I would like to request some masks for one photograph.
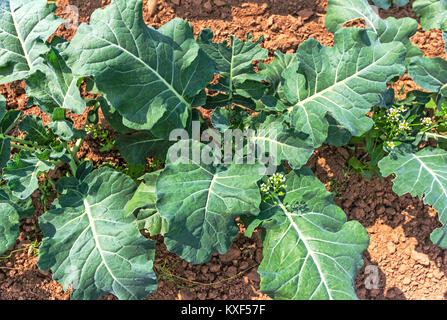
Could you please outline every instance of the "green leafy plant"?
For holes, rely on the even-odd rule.
[[[426,78],[416,68],[423,54],[408,41],[418,27],[413,19],[381,19],[364,0],[330,0],[326,23],[334,35],[334,47],[325,47],[314,39],[305,40],[294,54],[276,53],[273,62],[266,64],[267,51],[261,48],[262,38],[254,41],[249,34],[245,42],[232,36],[230,42],[214,43],[211,30],[203,30],[196,39],[190,23],[175,18],[157,30],[146,26],[142,19],[142,0],[112,0],[110,5],[93,13],[88,24],[81,24],[71,42],[49,37],[62,21],[53,15],[55,7],[42,0],[0,0],[0,84],[24,78],[30,101],[52,117],[47,127],[35,116],[22,117],[22,111],[7,110],[5,100],[0,97],[0,160],[3,182],[0,191],[0,252],[5,252],[14,244],[19,232],[19,219],[32,216],[31,194],[39,188],[38,177],[62,163],[69,166],[68,174],[50,183],[58,194],[49,210],[38,219],[44,237],[39,250],[38,268],[52,270],[54,279],[73,290],[72,299],[94,299],[109,292],[121,299],[142,299],[157,288],[157,277],[154,271],[155,242],[144,238],[139,231],[145,229],[151,236],[162,235],[168,250],[191,263],[205,263],[215,253],[226,253],[239,230],[235,219],[241,216],[249,237],[255,228],[264,228],[264,258],[258,269],[261,279],[261,290],[277,299],[356,299],[354,279],[363,264],[362,253],[370,243],[365,229],[356,221],[349,221],[322,184],[305,165],[315,149],[325,143],[341,146],[358,137],[384,152],[374,158],[384,176],[396,172],[395,188],[399,194],[406,190],[399,177],[419,170],[421,179],[416,179],[412,193],[422,196],[440,212],[441,221],[445,223],[445,175],[440,167],[445,164],[445,151],[438,149],[408,150],[429,135],[441,135],[444,124],[443,85],[433,94],[436,120],[427,128],[420,113],[407,115],[403,109],[416,110],[425,104],[419,100],[384,102],[388,83],[406,72],[408,66],[416,81]],[[108,148],[116,147],[126,162],[123,167],[101,162],[95,170],[93,162],[76,156],[88,133]],[[82,129],[75,129],[65,110],[78,114],[85,112],[87,106],[93,106]],[[118,135],[114,144],[108,139],[109,133],[97,125],[99,109]],[[342,28],[345,22],[364,17],[368,22],[366,29]],[[99,96],[93,100],[84,100],[78,90],[83,79],[87,81],[87,90]],[[401,119],[419,133],[400,136]],[[444,245],[444,230],[437,229],[433,238],[437,244]],[[401,107],[398,123],[382,119]],[[205,121],[197,107],[212,110],[211,121]],[[147,158],[155,159],[146,174]],[[394,149],[384,143],[402,141]],[[22,139],[10,134],[17,127]],[[372,118],[365,114],[374,110]],[[230,139],[219,141],[222,135]]]
[[[367,168],[376,170],[376,164],[380,170],[378,174],[386,177],[392,174],[395,176],[393,189],[399,196],[408,193],[414,196],[418,196],[438,211],[439,219],[443,226],[432,233],[431,239],[435,244],[445,248],[447,244],[446,237],[446,215],[447,183],[445,173],[443,169],[446,165],[445,136],[445,107],[446,99],[444,89],[447,74],[446,61],[441,58],[426,58],[420,53],[408,56],[408,52],[414,51],[411,44],[404,39],[403,43],[407,43],[407,66],[409,74],[418,85],[428,92],[413,91],[408,93],[405,99],[395,99],[393,89],[382,93],[382,101],[374,109],[374,127],[361,138],[366,144],[366,148],[371,158],[370,163]],[[367,29],[375,29],[378,34],[395,34],[393,29],[387,30],[383,29],[384,24],[394,21],[402,21],[402,29],[414,23],[410,19],[406,21],[389,18],[383,21],[369,8],[365,0],[353,0],[343,3],[337,0],[332,0],[329,5],[326,23],[334,30],[341,27],[343,23],[362,17],[367,22]],[[413,7],[418,15],[422,15],[421,22],[424,29],[441,28],[445,21],[445,2],[434,0],[418,0],[413,2]],[[438,149],[430,146],[420,149],[420,143],[429,138],[437,140]],[[407,40],[413,31],[404,36]],[[442,36],[447,39],[445,32]],[[430,16],[430,20],[425,19]]]
[[[434,105],[433,94],[419,91],[414,91],[408,92],[406,98],[401,100],[394,97],[394,90],[390,89],[387,93],[382,105],[373,108],[373,114],[372,118],[374,122],[373,128],[361,137],[353,137],[349,143],[360,143],[364,145],[362,148],[366,151],[363,158],[369,157],[368,161],[364,161],[353,156],[349,159],[348,164],[356,171],[369,178],[373,174],[381,176],[378,166],[379,161],[383,159],[388,153],[398,147],[403,143],[409,143],[416,145],[420,142],[422,137],[429,137],[440,133],[445,132],[445,111],[442,110],[434,112],[430,105]],[[434,114],[434,118],[430,116],[430,112]]]

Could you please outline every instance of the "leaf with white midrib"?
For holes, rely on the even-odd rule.
[[[424,199],[424,203],[428,204],[438,211],[438,216],[440,221],[444,226],[432,232],[431,239],[435,244],[445,248],[447,247],[447,168],[447,152],[442,149],[434,149],[429,147],[421,150],[415,153],[403,152],[398,149],[383,159],[379,163],[379,167],[383,176],[387,176],[393,173],[397,176],[393,181],[393,189],[399,196],[409,192],[413,196],[417,196]]]
[[[46,52],[48,48],[44,43],[53,33],[63,21],[52,13],[57,7],[53,4],[49,4],[44,0],[4,0],[0,2],[0,21],[2,21],[0,28],[0,83],[4,83],[25,78],[32,73],[40,55]]]
[[[298,168],[304,165],[315,150],[306,135],[286,126],[282,117],[268,116],[256,130],[252,138],[253,143],[256,144],[256,151],[266,154],[267,151],[272,158],[272,160],[276,165],[280,165],[283,160],[287,160],[293,168]]]
[[[8,184],[14,196],[22,200],[28,198],[39,187],[38,178],[39,173],[45,172],[54,168],[54,163],[47,161],[38,159],[35,154],[31,154],[22,151],[22,152],[9,161],[7,166],[4,170],[4,179],[9,181]]]
[[[38,265],[43,270],[51,269],[55,279],[62,283],[65,289],[70,285],[74,288],[72,299],[95,299],[106,293],[111,293],[122,299],[143,299],[155,289],[157,281],[152,269],[155,252],[154,243],[145,239],[139,232],[132,217],[125,217],[125,205],[131,198],[136,188],[135,183],[128,177],[110,168],[101,168],[90,172],[82,182],[87,186],[87,190],[82,192],[75,189],[69,189],[67,193],[56,200],[52,208],[41,217],[39,221],[44,237],[40,250]]]
[[[169,137],[169,131],[176,128],[185,128],[191,115],[191,106],[196,96],[201,93],[213,76],[214,68],[211,60],[199,47],[194,38],[192,27],[188,22],[178,19],[173,19],[157,30],[146,26],[142,16],[142,0],[113,0],[107,8],[97,10],[91,15],[90,24],[81,24],[64,54],[67,58],[67,63],[78,76],[94,76],[96,85],[115,109],[124,117],[123,122],[126,126],[140,130],[151,130],[156,136]]]
[[[334,204],[330,194],[308,168],[304,168],[298,171],[293,171],[286,176],[286,197],[275,197],[276,204],[270,201],[262,206],[262,210],[259,218],[263,219],[261,226],[265,229],[265,236],[263,240],[263,251],[264,257],[258,269],[261,279],[261,291],[276,299],[356,299],[354,280],[363,263],[362,253],[368,245],[368,237],[364,228],[356,221],[346,222],[346,216],[342,210]]]
[[[285,54],[278,50],[274,53],[275,55],[274,59],[270,64],[264,63],[259,63],[258,70],[258,74],[262,76],[269,84],[268,90],[269,88],[268,94],[277,98],[283,98],[282,77],[282,73],[288,68],[292,66],[298,61],[296,54]]]
[[[297,53],[299,64],[295,64],[283,72],[284,82],[283,89],[289,106],[287,110],[291,118],[291,124],[299,131],[309,134],[315,147],[319,147],[326,139],[329,123],[323,118],[327,113],[355,136],[361,135],[371,128],[373,122],[366,114],[372,106],[380,102],[380,95],[387,89],[386,82],[393,77],[402,74],[405,70],[405,48],[400,42],[381,43],[374,32],[353,28],[345,28],[335,32],[334,47],[325,47],[313,39],[309,39],[299,46]]]
[[[65,108],[77,114],[81,114],[86,109],[86,103],[81,97],[78,85],[79,83],[79,78],[73,76],[71,69],[67,66],[60,54],[69,43],[60,43],[62,44],[51,46],[50,50],[44,55],[39,60],[35,67],[36,71],[29,77],[25,80],[27,88],[26,91],[28,97],[30,98],[29,105],[36,104],[44,111],[51,114],[54,108]]]
[[[256,41],[251,41],[252,37],[249,33],[245,42],[231,35],[229,45],[226,40],[220,43],[213,42],[213,32],[209,29],[203,29],[196,40],[201,48],[213,59],[216,64],[216,71],[221,75],[218,88],[228,94],[227,96],[223,95],[219,98],[227,97],[226,102],[221,105],[229,105],[233,103],[238,103],[237,92],[239,90],[244,91],[244,82],[248,80],[252,80],[252,84],[259,84],[262,91],[265,87],[260,85],[259,81],[253,67],[252,61],[266,59],[268,56],[268,50],[260,47],[259,44],[264,41],[262,36]],[[210,86],[210,90],[213,88]]]
[[[97,249],[101,257],[101,264],[105,266],[109,274],[113,279],[115,281],[123,288],[127,291],[132,298],[138,298],[133,293],[126,288],[115,275],[114,273],[108,265],[106,257],[104,256],[104,252],[108,252],[107,251],[103,249],[99,240],[97,236],[101,236],[97,231],[95,225],[95,219],[92,217],[91,206],[87,200],[88,199],[84,199],[83,203],[84,203],[85,212],[87,216],[89,221],[89,225],[95,242],[95,246]],[[111,224],[116,224],[116,222],[111,220],[103,220]]]
[[[241,215],[257,215],[259,211],[259,204],[261,200],[258,187],[256,183],[262,176],[259,165],[242,164],[220,165],[209,165],[181,157],[178,162],[169,157],[165,168],[158,179],[156,187],[157,202],[156,207],[161,216],[167,220],[170,229],[164,236],[165,243],[169,251],[174,252],[190,263],[203,263],[209,260],[216,251],[222,254],[227,252],[238,231],[234,219]],[[204,146],[196,141],[181,140],[177,144],[173,145],[168,153],[170,156],[175,153],[176,148],[191,144],[193,149],[203,150]]]

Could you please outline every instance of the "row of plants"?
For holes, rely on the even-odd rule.
[[[398,195],[409,192],[437,210],[443,227],[432,232],[432,242],[446,248],[447,162],[445,135],[447,62],[441,58],[427,59],[408,39],[417,31],[418,23],[411,18],[382,20],[365,0],[330,0],[326,20],[327,29],[334,33],[334,47],[325,47],[312,38],[304,41],[293,55],[276,52],[272,63],[253,62],[268,59],[268,51],[250,36],[244,41],[231,36],[230,42],[214,43],[212,30],[205,29],[195,38],[190,23],[175,18],[158,29],[147,27],[142,19],[142,0],[112,0],[110,5],[93,13],[89,24],[81,24],[71,42],[51,36],[63,21],[54,15],[55,6],[43,0],[0,0],[0,84],[24,79],[30,105],[36,105],[51,116],[51,123],[45,127],[40,118],[7,108],[5,99],[0,96],[0,164],[3,182],[0,191],[0,254],[13,246],[19,234],[19,220],[34,214],[30,196],[39,186],[39,177],[65,163],[69,170],[65,176],[50,183],[59,196],[38,220],[44,237],[39,250],[38,268],[52,271],[53,277],[66,288],[73,288],[71,299],[95,299],[110,292],[121,299],[143,299],[157,288],[157,277],[154,272],[155,242],[144,238],[139,230],[146,229],[152,236],[161,234],[169,251],[194,264],[205,263],[215,253],[226,253],[239,230],[234,218],[241,217],[249,237],[258,226],[263,229],[263,260],[258,269],[261,279],[261,291],[276,299],[357,299],[353,280],[363,264],[362,254],[370,242],[365,230],[357,221],[349,221],[322,184],[305,165],[315,149],[324,143],[339,146],[362,141],[369,154],[369,161],[349,160],[354,167],[383,176],[395,175],[394,189]],[[102,131],[96,134],[104,140],[104,150],[116,147],[130,168],[142,168],[148,157],[156,157],[164,163],[164,169],[149,172],[116,170],[107,166],[96,168],[90,160],[78,158],[78,151],[98,119],[99,109],[118,135],[115,141],[109,141]],[[254,134],[241,139],[242,148],[233,147],[243,161],[222,161],[223,144],[200,142],[230,132],[249,132]],[[427,92],[412,91],[402,101],[388,85],[406,72]],[[428,14],[443,20],[445,1],[431,1]],[[75,128],[68,114],[81,114],[88,110],[84,129]],[[342,28],[345,23],[360,18],[366,21],[366,28]],[[79,89],[84,79],[88,92],[99,95],[97,99],[83,99]],[[248,160],[255,144],[256,156],[267,155],[268,161],[253,163]],[[197,107],[213,110],[210,121],[205,120]],[[437,148],[419,146],[430,137],[437,141]],[[267,162],[277,167],[273,173],[265,170]],[[10,134],[17,127],[21,135]],[[205,163],[200,157],[212,159]],[[365,115],[373,109],[372,117]]]

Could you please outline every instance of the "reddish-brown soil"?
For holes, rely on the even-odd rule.
[[[393,193],[390,179],[365,179],[349,170],[346,163],[352,153],[348,149],[323,146],[314,153],[309,164],[318,177],[334,195],[336,201],[344,210],[350,220],[358,220],[368,231],[370,238],[370,246],[364,254],[365,265],[356,278],[357,295],[362,299],[447,299],[447,250],[442,250],[431,243],[429,237],[432,230],[440,226],[436,212],[421,201],[408,195],[398,197]],[[249,31],[256,39],[264,34],[265,41],[262,45],[272,54],[275,50],[292,53],[303,40],[313,37],[328,47],[333,44],[333,36],[324,28],[324,18],[328,0],[306,0],[300,1],[278,0],[158,0],[157,4],[151,9],[144,5],[144,17],[147,24],[157,28],[174,17],[180,17],[192,22],[196,35],[202,28],[212,28],[216,40],[221,41],[231,34],[243,39]],[[243,228],[229,251],[226,255],[214,255],[210,262],[199,265],[191,265],[165,250],[161,237],[157,237],[157,251],[155,268],[160,280],[159,289],[150,295],[147,299],[268,299],[259,290],[259,277],[256,270],[262,258],[262,244],[259,231],[254,232],[252,239],[243,236]],[[0,257],[0,299],[69,299],[71,292],[64,292],[59,284],[51,279],[51,273],[37,270],[32,241],[42,239],[36,219],[44,212],[39,200],[39,190],[32,195],[37,214],[21,222],[21,234],[15,246],[6,253],[7,258]],[[26,114],[41,116],[46,124],[50,119],[36,107],[28,108],[24,82],[18,81],[0,87],[0,93],[6,97],[9,109],[21,109]],[[412,40],[429,57],[440,56],[445,58],[444,45],[440,31],[423,32],[420,28]],[[97,8],[108,4],[110,0],[59,0],[57,14],[65,19],[69,16],[64,10],[69,4],[79,7],[80,22],[88,22],[90,14]],[[116,151],[101,153],[98,141],[87,139],[81,149],[79,155],[93,160],[96,165],[110,161],[115,165],[123,163]],[[381,12],[382,17],[393,16],[398,18],[406,16],[414,17],[410,5]],[[55,34],[69,40],[76,30],[67,30],[63,24]],[[418,87],[405,75],[395,86],[407,83],[407,91]],[[82,126],[85,120],[85,114],[73,118],[76,126]],[[110,131],[111,139],[114,133],[102,118],[100,123]],[[115,299],[111,294],[102,299]],[[378,276],[378,281],[374,281],[374,271]]]

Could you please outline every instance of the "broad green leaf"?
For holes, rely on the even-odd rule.
[[[74,122],[69,118],[67,118],[66,113],[66,109],[62,108],[54,108],[52,115],[52,122],[50,122],[48,126],[54,134],[64,141],[69,141],[81,138],[84,138],[86,134],[85,130],[80,130],[73,127]]]
[[[28,198],[38,187],[38,177],[40,173],[54,169],[54,164],[50,162],[38,159],[36,156],[26,153],[22,151],[21,153],[16,155],[13,159],[8,162],[8,166],[4,170],[4,179],[9,181],[8,184],[14,196],[22,200]]]
[[[438,211],[438,216],[440,221],[444,226],[433,231],[431,235],[431,239],[433,243],[443,248],[447,248],[447,167],[447,151],[440,149],[435,149],[428,147],[414,153],[409,153],[398,149],[380,161],[379,166],[381,173],[385,177],[393,173],[397,176],[393,181],[393,189],[399,196],[409,192],[413,196],[417,196],[424,199],[424,203],[430,205]]]
[[[19,228],[20,226],[19,220],[19,216],[17,212],[13,206],[7,203],[0,202],[0,255],[6,251],[15,244],[15,242],[20,232]]]
[[[193,36],[193,29],[188,22],[178,19],[173,19],[157,30],[146,26],[142,17],[142,0],[114,0],[104,9],[98,9],[91,15],[90,24],[81,24],[64,55],[68,58],[67,63],[77,76],[94,76],[98,89],[103,92],[110,103],[123,117],[124,125],[141,130],[150,130],[159,137],[167,137],[172,129],[186,127],[191,113],[191,105],[197,95],[199,95],[213,77],[214,69],[212,60],[200,49]]]
[[[382,44],[372,32],[355,28],[345,28],[335,32],[334,47],[325,47],[313,39],[309,39],[299,46],[297,54],[299,59],[299,65],[295,64],[284,71],[284,92],[288,101],[292,106],[288,108],[292,124],[296,129],[309,135],[314,147],[318,147],[326,140],[329,125],[324,116],[328,113],[354,136],[360,136],[371,128],[372,120],[365,115],[372,107],[380,102],[380,95],[387,90],[386,82],[392,78],[405,72],[404,60],[406,51],[404,46],[398,42]]]
[[[21,132],[26,132],[26,139],[30,141],[34,142],[42,146],[44,146],[54,141],[54,137],[49,131],[43,124],[42,120],[34,115],[27,115],[19,124],[19,128]]]
[[[357,221],[346,222],[346,216],[340,207],[335,205],[330,193],[326,191],[324,186],[307,167],[299,171],[293,171],[286,176],[286,196],[282,199],[276,197],[276,205],[271,202],[263,204],[261,215],[265,218],[262,225],[266,232],[263,242],[263,253],[264,257],[258,269],[261,279],[260,290],[275,299],[356,299],[354,281],[357,273],[363,265],[362,253],[367,248],[369,241],[366,231]]]
[[[74,191],[78,191],[82,193],[86,193],[89,187],[83,182],[86,177],[93,171],[93,165],[90,160],[85,160],[79,164],[76,170],[75,176],[62,177],[55,182],[55,187],[56,191],[60,194],[67,194],[67,192],[71,190]]]
[[[290,67],[298,63],[298,57],[294,54],[285,54],[278,50],[279,51],[275,51],[275,57],[273,61],[269,64],[264,63],[260,63],[258,67],[259,74],[263,79],[269,83],[268,92],[265,96],[260,99],[270,108],[279,111],[285,110],[285,106],[274,107],[277,106],[278,100],[282,99],[286,100],[283,91],[283,72]]]
[[[35,66],[36,72],[32,74],[29,78],[25,80],[27,87],[26,91],[27,95],[30,99],[29,104],[38,104],[46,113],[51,113],[54,108],[64,108],[69,110],[76,114],[80,114],[86,109],[86,104],[80,94],[79,88],[80,82],[78,78],[73,76],[72,72],[60,54],[59,49],[64,48],[61,46],[57,47],[51,47],[50,51],[44,55],[40,62]]]
[[[80,130],[73,127],[73,123],[71,119],[66,119],[64,120],[58,120],[56,121],[54,120],[48,125],[52,132],[62,140],[65,141],[71,141],[76,139],[83,138],[86,134],[85,130]]]
[[[410,0],[372,0],[375,6],[382,9],[388,9],[392,6],[396,6],[397,7],[406,5],[409,1]]]
[[[132,179],[110,168],[103,167],[88,174],[83,181],[88,187],[84,193],[70,190],[66,194],[55,200],[52,209],[46,212],[38,221],[44,235],[38,262],[39,268],[43,270],[51,269],[53,273],[53,278],[61,283],[66,290],[70,285],[73,289],[71,299],[96,299],[105,294],[110,293],[115,295],[120,299],[143,299],[156,289],[157,283],[156,275],[152,271],[155,249],[155,242],[146,240],[136,228],[133,218],[124,218],[124,207],[135,191],[136,186]]]
[[[171,153],[179,147],[191,146],[192,151],[197,150],[205,150],[204,145],[196,141],[188,141],[182,140],[171,147],[166,166],[158,179],[156,188],[157,202],[157,208],[160,215],[168,221],[169,229],[164,238],[168,250],[177,254],[189,262],[197,264],[208,261],[213,253],[218,252],[222,254],[227,252],[238,231],[234,219],[241,215],[258,215],[261,198],[256,182],[263,176],[260,165],[236,164],[215,166],[206,164],[182,154],[175,163],[171,157]]]
[[[104,97],[99,97],[96,101],[100,104],[101,110],[106,120],[112,127],[115,131],[122,133],[129,133],[133,131],[134,130],[130,128],[123,125],[123,118],[116,109],[115,109],[108,103]]]
[[[408,67],[408,71],[413,80],[423,89],[431,92],[435,92],[439,94],[444,97],[447,97],[447,61],[439,57],[431,58],[419,57],[415,57],[410,60],[410,63]],[[443,33],[444,40],[447,40],[447,34]]]
[[[154,213],[151,209],[142,209],[138,211],[136,218],[137,226],[140,229],[144,229],[148,231],[151,236],[160,235],[164,235],[169,230],[168,221],[164,218],[157,212]]]
[[[161,171],[159,170],[145,175],[142,177],[143,181],[139,186],[132,198],[127,204],[125,209],[126,211],[126,217],[133,213],[135,217],[138,229],[147,229],[152,236],[160,234],[164,235],[168,230],[167,220],[161,217],[156,208],[156,200],[157,200],[155,192],[156,187],[156,183]]]
[[[287,160],[293,168],[298,168],[304,165],[308,161],[314,150],[313,145],[307,140],[307,135],[296,131],[292,128],[289,128],[282,117],[268,116],[258,128],[253,136],[253,142],[257,145],[258,151],[267,152],[274,158],[274,163],[279,166],[283,160]]]
[[[0,123],[0,134],[8,134],[8,132],[12,130],[18,122],[23,113],[21,111],[17,110],[8,110],[4,115],[1,120]]]
[[[12,195],[11,192],[7,186],[2,186],[0,189],[0,255],[2,254],[14,245],[16,240],[20,233],[20,226],[19,219],[28,218],[34,213],[34,209],[31,198],[22,201]]]
[[[126,204],[125,211],[125,215],[128,216],[135,213],[136,210],[144,208],[145,209],[152,209],[154,214],[156,211],[156,200],[155,189],[157,180],[161,172],[160,170],[154,172],[146,174],[141,178],[143,181],[138,187],[136,191],[131,200]]]
[[[53,12],[56,8],[56,4],[48,4],[46,0],[0,0],[0,19],[1,23],[0,30],[0,84],[22,79],[27,77],[35,71],[34,67],[40,55],[48,51],[45,42],[56,30],[63,20],[54,16]]]
[[[222,132],[230,128],[232,111],[225,108],[218,108],[213,111],[211,119],[211,122],[214,128],[219,131]]]
[[[116,139],[115,146],[119,149],[120,153],[128,163],[139,165],[140,164],[146,164],[146,158],[150,156],[158,156],[163,159],[164,159],[167,150],[172,143],[170,141],[156,137],[148,131],[140,132],[129,135],[119,135]]]
[[[259,44],[263,42],[263,36],[256,41],[252,41],[252,36],[248,33],[246,42],[230,35],[230,45],[226,40],[221,43],[213,43],[213,32],[209,29],[204,29],[198,36],[197,41],[201,48],[213,59],[216,64],[217,72],[221,75],[218,85],[210,86],[209,90],[225,92],[221,94],[219,104],[214,97],[207,100],[207,105],[219,107],[235,103],[245,105],[249,108],[255,105],[249,98],[259,99],[262,95],[265,86],[259,81],[255,81],[257,77],[253,67],[252,61],[266,59],[268,56],[268,50],[260,47]],[[250,100],[241,99],[241,96]]]
[[[366,25],[366,29],[374,31],[379,37],[380,42],[385,43],[389,43],[394,41],[398,41],[404,44],[407,50],[407,61],[412,57],[422,55],[422,51],[412,44],[410,37],[414,35],[418,28],[418,24],[416,20],[409,18],[395,19],[393,16],[386,19],[381,19],[379,15],[372,9],[367,0],[330,0],[325,21],[326,26],[330,32],[335,32],[342,27],[347,22],[357,19],[364,19]],[[402,1],[394,1],[396,5],[400,5],[407,0]],[[383,3],[391,1],[380,1]]]
[[[83,181],[87,175],[93,171],[93,164],[92,162],[88,160],[83,160],[79,165],[76,171],[76,178],[80,180],[81,181]]]
[[[425,31],[433,29],[442,29],[447,32],[447,0],[414,0],[413,5],[413,9],[416,15],[416,16],[420,17],[420,21],[422,26]]]
[[[344,145],[348,143],[352,137],[349,131],[338,123],[337,121],[328,115],[326,115],[326,121],[327,119],[329,125],[328,130],[328,135],[326,140],[325,143],[335,146],[339,147]]]
[[[203,29],[196,40],[200,46],[216,63],[216,72],[229,78],[232,83],[240,83],[244,82],[249,74],[255,74],[253,67],[252,61],[266,59],[268,56],[268,50],[260,47],[259,44],[263,42],[263,37],[262,37],[256,41],[251,41],[252,37],[249,33],[247,36],[247,41],[245,42],[233,36],[230,37],[230,45],[226,40],[220,43],[213,43],[213,32],[209,29]]]
[[[5,185],[0,188],[0,203],[6,203],[14,207],[18,214],[20,219],[31,217],[34,213],[34,207],[32,203],[32,199],[28,198],[21,200],[12,195],[11,190]]]

